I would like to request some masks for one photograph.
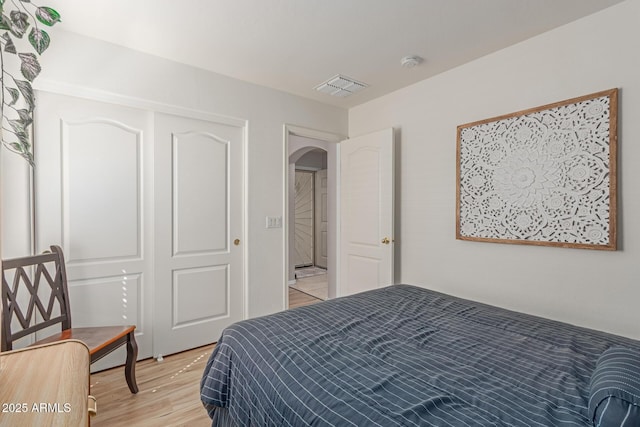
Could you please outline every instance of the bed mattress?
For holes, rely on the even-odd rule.
[[[215,425],[264,426],[590,426],[594,415],[589,411],[590,381],[598,359],[605,350],[617,346],[640,352],[638,341],[507,310],[408,285],[395,285],[375,290],[237,323],[224,331],[208,362],[201,382],[201,398]]]

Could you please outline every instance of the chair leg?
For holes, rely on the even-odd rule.
[[[125,375],[127,383],[131,393],[135,394],[138,393],[138,387],[136,382],[135,371],[135,366],[137,357],[138,349],[134,334],[134,330],[128,334],[126,347],[127,349],[127,354],[125,368]]]

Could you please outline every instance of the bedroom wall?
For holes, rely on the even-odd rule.
[[[347,110],[330,106],[177,63],[100,41],[65,32],[57,28],[51,32],[52,45],[41,59],[43,72],[33,86],[42,89],[93,98],[110,94],[219,115],[248,120],[248,196],[246,237],[248,246],[248,315],[252,317],[282,310],[286,278],[283,266],[284,240],[283,229],[265,229],[265,216],[284,216],[284,168],[288,166],[283,145],[283,124],[290,124],[340,134],[347,134]],[[3,169],[13,168],[11,183],[4,179],[2,185],[5,190],[3,201],[2,242],[7,257],[25,254],[29,247],[29,236],[22,230],[28,230],[28,200],[22,199],[18,190],[13,198],[12,193],[17,187],[14,178],[18,175],[25,186],[28,175],[19,159],[3,155]],[[19,210],[9,206],[9,199],[17,199]]]
[[[398,264],[401,282],[419,285],[459,296],[640,339],[640,220],[640,80],[637,72],[640,68],[640,0],[628,1],[365,104],[349,110],[349,135],[354,136],[391,126],[399,128],[399,170],[400,236],[395,236],[401,255]],[[603,90],[619,87],[619,250],[614,252],[459,241],[455,239],[456,126]],[[428,52],[426,61],[422,66],[429,67]]]

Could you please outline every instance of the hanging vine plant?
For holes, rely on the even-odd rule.
[[[36,5],[29,0],[0,0],[0,67],[2,71],[0,79],[2,88],[1,93],[0,115],[2,119],[2,125],[0,130],[2,143],[7,149],[21,156],[33,166],[34,162],[32,153],[30,131],[33,120],[33,113],[35,106],[35,101],[32,83],[42,70],[37,55],[41,55],[50,45],[50,36],[41,26],[51,27],[61,20],[57,11],[49,7]],[[20,75],[7,70],[9,64],[5,62],[5,54],[17,55],[15,63],[19,65]],[[26,34],[28,42],[20,44],[20,39]],[[24,44],[26,51],[19,49]]]

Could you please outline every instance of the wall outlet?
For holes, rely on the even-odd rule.
[[[275,217],[266,216],[266,228],[282,228],[282,218],[281,216]]]

